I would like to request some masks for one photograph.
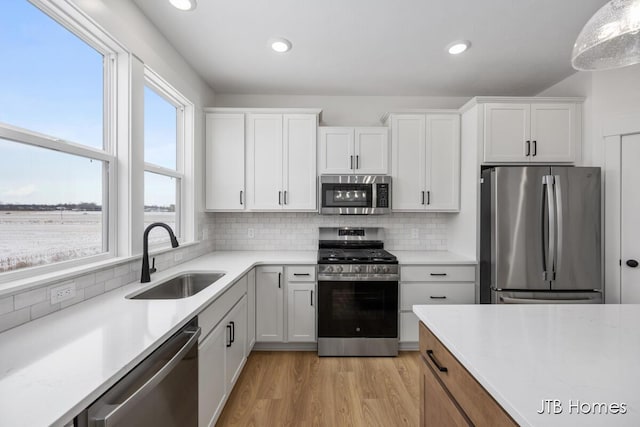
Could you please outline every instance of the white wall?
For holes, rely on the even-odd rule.
[[[381,126],[380,117],[387,112],[404,109],[457,109],[470,99],[469,97],[441,97],[419,96],[326,96],[304,95],[250,95],[216,94],[216,107],[317,107],[323,109],[321,125],[342,126]]]

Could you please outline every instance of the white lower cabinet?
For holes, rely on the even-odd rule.
[[[418,343],[418,319],[412,311],[413,305],[434,304],[475,304],[475,266],[453,265],[436,266],[432,265],[422,266],[401,266],[400,301],[400,342],[409,343]]]
[[[199,354],[198,363],[198,387],[199,411],[198,418],[200,427],[208,427],[214,425],[246,361],[247,329],[247,277],[245,276],[230,288],[213,303],[202,311],[199,315],[199,323],[202,331],[198,347]]]
[[[284,342],[284,299],[283,278],[284,268],[281,266],[265,266],[256,268],[256,341],[261,342]]]
[[[288,295],[288,341],[293,342],[312,342],[316,341],[315,308],[315,282],[304,282],[300,283],[287,283]]]
[[[256,272],[256,342],[264,342],[282,343],[293,342],[316,342],[316,265],[308,266],[271,266],[257,267]]]

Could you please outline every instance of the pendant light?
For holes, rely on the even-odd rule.
[[[612,0],[600,9],[596,13],[586,24],[579,35],[574,46],[572,54],[572,64],[575,69],[584,71],[612,69],[640,63],[640,0]]]

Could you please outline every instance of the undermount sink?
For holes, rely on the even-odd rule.
[[[180,299],[189,297],[198,293],[214,283],[225,275],[225,273],[185,273],[163,282],[137,295],[126,297],[130,299],[143,299],[147,300],[156,299]]]

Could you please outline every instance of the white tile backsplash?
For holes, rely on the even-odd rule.
[[[432,213],[395,213],[387,215],[363,216],[346,216],[320,215],[316,213],[212,213],[215,250],[314,250],[318,247],[318,227],[353,226],[384,227],[385,231],[385,248],[392,250],[447,250],[447,225],[450,214]],[[249,229],[253,229],[254,237],[249,237]]]

